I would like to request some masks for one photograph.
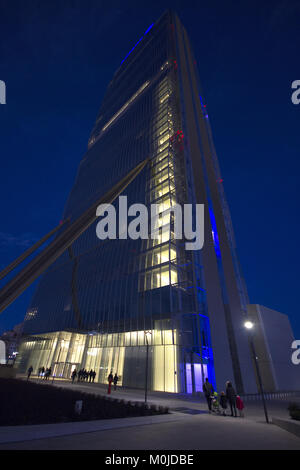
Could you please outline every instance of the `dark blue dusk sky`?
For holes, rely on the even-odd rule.
[[[189,34],[196,56],[215,143],[234,226],[239,256],[252,303],[259,303],[289,314],[296,338],[300,338],[299,294],[299,180],[300,176],[299,141],[300,105],[293,105],[291,99],[291,82],[300,78],[299,53],[300,1],[194,1],[150,2],[83,0],[13,0],[0,0],[0,79],[7,83],[7,105],[0,105],[0,129],[1,183],[0,270],[59,222],[80,161],[86,149],[87,141],[107,85],[119,64],[150,25],[169,7],[177,11]],[[33,291],[32,286],[0,316],[0,333],[22,321]]]

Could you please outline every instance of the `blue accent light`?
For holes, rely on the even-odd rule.
[[[221,258],[221,254],[219,242],[217,229],[215,217],[212,209],[209,207],[210,218],[211,222],[212,229],[213,239],[216,255],[219,258]]]
[[[142,40],[145,36],[150,30],[153,27],[154,23],[145,31],[144,35],[139,39],[139,40],[136,44],[125,57],[122,61],[121,64],[124,62],[131,53],[137,46]]]
[[[204,292],[206,291],[206,290],[198,286],[189,286],[185,287],[188,289],[192,289],[195,288]]]
[[[153,27],[154,23],[152,23],[149,28],[148,28],[144,34],[145,36],[149,31],[152,27]]]
[[[200,313],[198,313],[198,315],[206,319],[208,319],[208,316]]]

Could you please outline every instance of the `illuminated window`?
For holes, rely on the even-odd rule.
[[[162,152],[167,148],[169,147],[169,141],[170,140],[166,141],[163,145],[159,146],[158,151],[157,157],[158,161],[162,159],[161,152]]]
[[[164,197],[159,201],[157,202],[158,208],[158,213],[163,212],[169,209],[173,206],[176,205],[176,201],[174,197],[172,196],[166,196],[168,197]]]
[[[166,180],[162,183],[157,185],[155,188],[153,192],[155,193],[155,198],[160,197],[173,190],[174,188],[174,183],[173,181],[169,179],[164,179]]]
[[[170,216],[171,216],[170,212],[166,212],[168,213],[160,213],[158,218],[157,218],[155,223],[154,226],[155,229],[159,227],[161,227],[165,225],[170,224]]]
[[[162,135],[167,129],[168,131],[169,126],[167,121],[166,123],[162,124],[164,125],[158,129],[158,135]]]
[[[168,99],[170,95],[168,92],[161,98],[160,99],[160,103],[162,103]]]
[[[165,135],[159,139],[159,146],[163,144],[167,141],[169,140],[170,136],[168,132]]]

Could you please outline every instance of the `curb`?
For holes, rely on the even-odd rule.
[[[300,438],[300,421],[298,421],[290,419],[284,419],[273,417],[272,418],[272,423],[285,430],[295,435]]]

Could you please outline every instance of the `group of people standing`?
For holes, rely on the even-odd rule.
[[[80,382],[80,381],[93,382],[95,381],[96,374],[95,370],[93,370],[87,371],[86,369],[82,369],[77,372],[76,369],[74,369],[71,375],[72,382],[73,384],[77,376],[77,381]]]
[[[45,369],[44,367],[40,367],[38,370],[38,377],[43,377],[44,380],[48,380],[51,375],[52,369],[51,371],[51,367]]]
[[[44,379],[44,380],[48,380],[51,374],[51,367],[45,369],[44,367],[40,367],[38,370],[38,372],[37,376]],[[33,371],[33,367],[32,365],[28,368],[27,373],[27,379],[28,381]]]
[[[243,410],[244,408],[244,404],[240,396],[236,394],[236,392],[231,382],[229,381],[226,382],[226,392],[222,391],[219,398],[218,392],[214,391],[212,384],[206,379],[203,385],[203,392],[205,396],[207,401],[208,407],[210,414],[212,411],[221,412],[226,417],[226,410],[229,403],[231,412],[231,416],[237,417],[237,409],[239,412],[239,416],[242,417],[244,416]]]

